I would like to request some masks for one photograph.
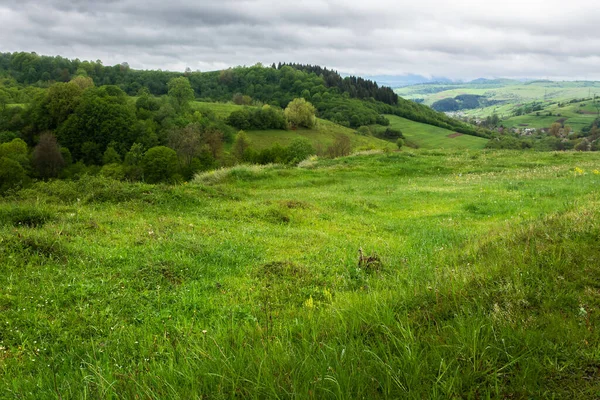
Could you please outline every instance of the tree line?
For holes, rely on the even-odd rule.
[[[196,98],[208,101],[230,101],[235,95],[244,96],[264,104],[284,108],[295,98],[302,97],[314,104],[318,115],[345,126],[355,128],[373,123],[386,124],[382,114],[387,113],[438,126],[466,134],[487,137],[491,133],[448,117],[425,106],[399,98],[390,88],[378,86],[375,82],[357,77],[342,77],[338,72],[317,66],[297,64],[274,64],[267,68],[259,64],[249,67],[237,67],[219,71],[204,72],[187,70],[183,73],[155,70],[134,70],[125,63],[105,67],[100,61],[71,60],[61,57],[52,57],[22,52],[18,53],[0,53],[0,76],[13,79],[15,83],[47,87],[56,82],[69,82],[75,77],[89,77],[96,86],[115,85],[129,95],[136,95],[143,89],[156,96],[165,95],[169,92],[168,83],[174,78],[187,76]]]

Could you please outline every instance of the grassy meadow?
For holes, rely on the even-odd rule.
[[[124,398],[163,399],[220,398],[596,398],[600,396],[600,334],[597,329],[600,313],[600,248],[599,155],[594,153],[532,153],[461,150],[422,150],[306,161],[302,168],[277,166],[240,166],[201,175],[192,182],[175,186],[157,186],[89,177],[76,182],[43,182],[0,199],[0,397],[17,399]]]
[[[426,149],[483,149],[489,140],[473,136],[457,134],[452,131],[438,127],[417,122],[393,115],[385,115],[390,121],[390,127],[401,130],[408,143]]]
[[[259,150],[269,148],[276,144],[283,146],[289,145],[295,138],[305,138],[312,144],[314,148],[321,148],[325,149],[334,142],[338,136],[345,135],[349,137],[352,147],[357,150],[370,149],[396,148],[396,144],[371,136],[363,136],[356,133],[356,130],[344,127],[329,121],[318,118],[316,128],[310,129],[301,128],[296,130],[251,130],[247,131],[247,135],[253,148]]]

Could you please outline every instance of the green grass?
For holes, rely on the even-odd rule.
[[[240,110],[246,107],[246,106],[231,103],[227,103],[205,102],[193,101],[191,104],[192,108],[195,109],[200,110],[205,108],[210,110],[215,113],[216,116],[221,119],[225,119],[234,111]]]
[[[81,181],[41,183],[0,200],[0,388],[1,398],[35,399],[106,398],[182,399],[197,398],[599,398],[600,277],[600,203],[598,199],[600,156],[594,153],[531,153],[461,150],[404,152],[319,161],[309,169],[276,166],[230,170],[225,178],[171,187],[86,178]],[[358,248],[381,261],[358,266]]]
[[[315,148],[320,148],[325,149],[335,141],[338,136],[343,135],[350,137],[351,143],[354,150],[372,149],[395,148],[395,145],[387,141],[369,136],[364,136],[358,135],[354,129],[347,128],[329,121],[318,118],[316,127],[312,129],[284,130],[248,130],[247,134],[253,149],[258,150],[269,148],[276,144],[286,147],[296,138],[307,138]],[[244,106],[237,105],[230,103],[193,102],[193,107],[200,110],[206,108],[214,112],[217,117],[221,119],[227,118],[231,112],[244,108]]]
[[[487,139],[472,136],[464,135],[455,136],[455,132],[434,126],[413,121],[393,115],[385,115],[390,121],[390,126],[396,129],[400,129],[408,142],[416,145],[420,148],[431,149],[481,149],[485,147]]]
[[[370,136],[362,136],[356,133],[356,131],[323,119],[317,119],[317,126],[313,129],[283,130],[251,130],[247,132],[252,148],[259,150],[271,147],[277,143],[283,146],[288,146],[295,138],[305,138],[310,141],[313,147],[320,147],[325,149],[335,141],[338,136],[342,135],[346,135],[350,138],[352,146],[354,150],[370,149],[395,148],[395,144]]]

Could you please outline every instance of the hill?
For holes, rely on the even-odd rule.
[[[437,127],[416,122],[392,115],[385,116],[390,120],[390,127],[400,130],[403,134],[409,144],[417,146],[418,148],[431,149],[482,149],[486,146],[488,139],[465,135]]]
[[[594,398],[600,390],[598,375],[600,258],[600,205],[597,194],[600,159],[597,153],[562,153],[419,150],[377,155],[315,160],[308,168],[277,166],[238,166],[199,176],[194,182],[173,186],[123,182],[106,178],[85,176],[78,181],[39,182],[0,200],[0,310],[0,392],[15,398],[278,398]]]
[[[90,77],[96,86],[105,85],[116,85],[129,95],[137,95],[143,87],[151,94],[159,96],[167,94],[169,80],[183,76],[188,78],[196,98],[211,101],[227,102],[238,94],[263,103],[285,108],[293,98],[302,97],[313,103],[322,118],[353,128],[376,123],[386,123],[380,117],[383,112],[477,136],[490,136],[486,132],[427,108],[401,99],[388,87],[381,87],[372,81],[355,76],[343,77],[336,72],[319,66],[296,64],[280,64],[267,67],[259,64],[251,67],[237,67],[219,71],[203,72],[187,71],[183,73],[164,71],[144,71],[131,69],[127,64],[105,67],[101,63],[66,59],[59,57],[40,56],[34,53],[0,53],[0,76],[4,75],[20,85],[46,86],[54,82],[67,82],[78,76]],[[7,93],[8,102],[24,102],[9,98]]]

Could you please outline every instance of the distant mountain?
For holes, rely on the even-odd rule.
[[[528,79],[518,80],[514,79],[498,78],[496,79],[478,78],[467,83],[472,84],[483,84],[496,85],[500,84],[504,85],[513,84],[517,84],[526,82],[530,81]]]
[[[456,82],[448,78],[444,77],[432,77],[428,78],[424,76],[412,74],[405,75],[375,75],[365,76],[365,78],[375,81],[378,85],[382,86],[386,86],[394,88],[402,87],[420,84],[429,83],[451,83]]]

